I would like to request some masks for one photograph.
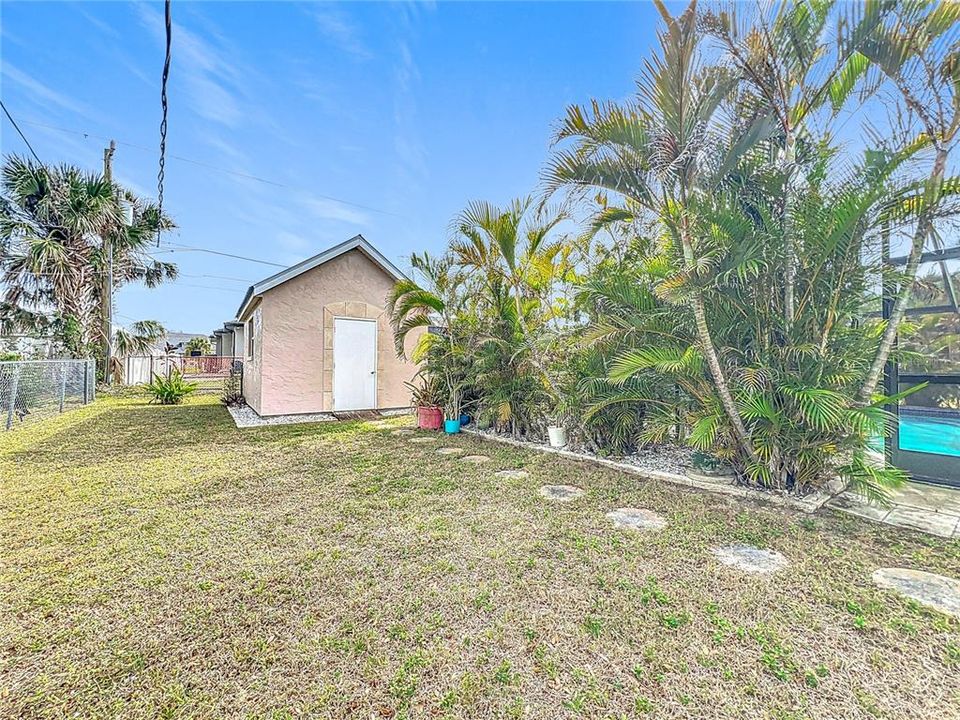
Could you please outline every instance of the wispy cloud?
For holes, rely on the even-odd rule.
[[[227,53],[202,37],[179,24],[175,24],[174,33],[177,39],[177,66],[186,88],[192,109],[200,116],[232,128],[237,126],[244,116],[241,106],[243,81],[245,72],[235,61],[229,60]],[[164,25],[161,13],[142,3],[137,6],[143,24],[162,42],[164,36]]]
[[[240,161],[245,163],[249,163],[249,157],[235,145],[217,135],[211,134],[206,134],[202,137],[205,143],[219,152],[223,155],[235,161]]]
[[[318,219],[339,221],[355,225],[366,226],[370,223],[369,217],[360,209],[332,200],[304,194],[301,198],[301,203],[305,210]]]
[[[75,9],[92,25],[104,34],[117,38],[120,37],[120,33],[116,29],[80,7],[76,6]]]
[[[28,99],[40,106],[55,107],[92,120],[98,120],[100,115],[89,106],[51,88],[15,66],[5,61],[2,66],[2,73],[6,78],[22,88],[26,92]]]
[[[419,70],[408,41],[400,40],[397,45],[398,59],[394,67],[394,120],[396,128],[394,139],[394,148],[400,163],[400,173],[404,181],[416,186],[427,174],[426,152],[420,137],[417,120],[418,110],[415,91],[415,86],[420,78]]]
[[[365,60],[373,57],[373,53],[361,39],[359,30],[342,11],[331,5],[318,5],[310,8],[309,12],[316,23],[324,39],[342,51],[358,59]]]
[[[287,231],[281,231],[276,234],[275,239],[278,245],[287,251],[292,252],[301,252],[313,248],[314,243],[312,243],[298,234]]]

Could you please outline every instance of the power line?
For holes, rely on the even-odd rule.
[[[151,251],[154,253],[201,252],[252,262],[275,267],[286,268],[287,266],[282,264],[244,256],[198,247],[182,245],[168,241],[167,244],[175,246],[167,249]]]
[[[247,173],[217,166],[209,163],[178,155],[168,154],[168,158],[202,167],[217,172],[255,181],[264,184],[284,189],[299,190],[300,188],[273,180]],[[390,211],[328,195],[317,193],[310,191],[317,198],[330,201],[376,213],[408,220],[406,216]],[[84,131],[70,129],[30,120],[24,120],[23,123],[56,131],[99,140],[108,139],[104,136]],[[117,144],[151,153],[155,151],[151,148],[124,140],[117,140]]]
[[[285,268],[289,266],[282,264],[264,260],[210,249],[184,245],[167,241],[167,245],[175,246],[164,249],[146,251],[151,255],[166,253],[189,252],[200,252],[242,260],[255,263],[274,267]],[[227,280],[231,280],[251,284],[255,282],[245,279],[230,277],[211,275],[198,275],[194,277],[207,277]],[[33,275],[54,275],[59,274],[54,272],[35,272],[24,270]],[[94,275],[99,274],[97,271],[90,269]],[[5,269],[1,265],[0,269]]]
[[[8,110],[5,104],[0,99],[0,105],[9,120],[27,146],[33,156],[40,165],[44,165],[23,132]]]
[[[207,274],[198,274],[178,273],[178,277],[201,278],[218,279],[228,281],[233,281],[248,284],[254,284],[256,281],[245,279],[226,276]]]
[[[238,290],[234,289],[209,286],[197,284],[179,283],[173,282],[167,286],[184,287],[197,288],[209,290],[213,290],[230,293],[234,295],[238,295]]]

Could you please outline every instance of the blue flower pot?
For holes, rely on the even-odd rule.
[[[469,425],[470,421],[470,417],[466,414],[462,414],[459,421],[461,426],[461,427]]]
[[[458,419],[454,420],[446,419],[444,422],[444,429],[447,434],[455,434],[460,432],[461,426],[461,421]]]

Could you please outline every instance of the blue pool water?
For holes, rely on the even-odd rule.
[[[902,450],[960,457],[960,418],[950,416],[901,414],[899,430],[899,445]]]

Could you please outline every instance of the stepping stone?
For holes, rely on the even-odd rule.
[[[491,459],[487,456],[483,455],[468,455],[459,459],[463,462],[475,464],[480,464],[488,462]]]
[[[960,618],[960,580],[927,572],[900,568],[882,568],[875,571],[872,575],[873,582],[881,588],[890,590],[946,614]]]
[[[582,489],[578,487],[567,485],[546,485],[539,488],[540,495],[547,499],[562,502],[569,502],[579,498],[585,493]]]
[[[443,447],[436,450],[437,454],[444,455],[457,455],[464,452],[463,448],[455,447]]]
[[[775,572],[788,566],[789,562],[781,553],[743,544],[733,544],[725,546],[712,548],[711,553],[723,564],[753,574],[767,574]]]
[[[506,470],[502,470],[495,473],[496,476],[508,479],[524,479],[530,476],[527,471],[516,469],[508,469]]]
[[[437,438],[425,436],[411,438],[409,442],[414,443],[420,444],[431,443],[437,442]]]
[[[394,436],[409,435],[414,433],[414,430],[409,428],[403,428],[394,430],[390,434]]]
[[[649,510],[636,508],[621,508],[607,513],[606,517],[614,522],[615,527],[639,530],[658,531],[666,527],[666,520],[654,512]]]

